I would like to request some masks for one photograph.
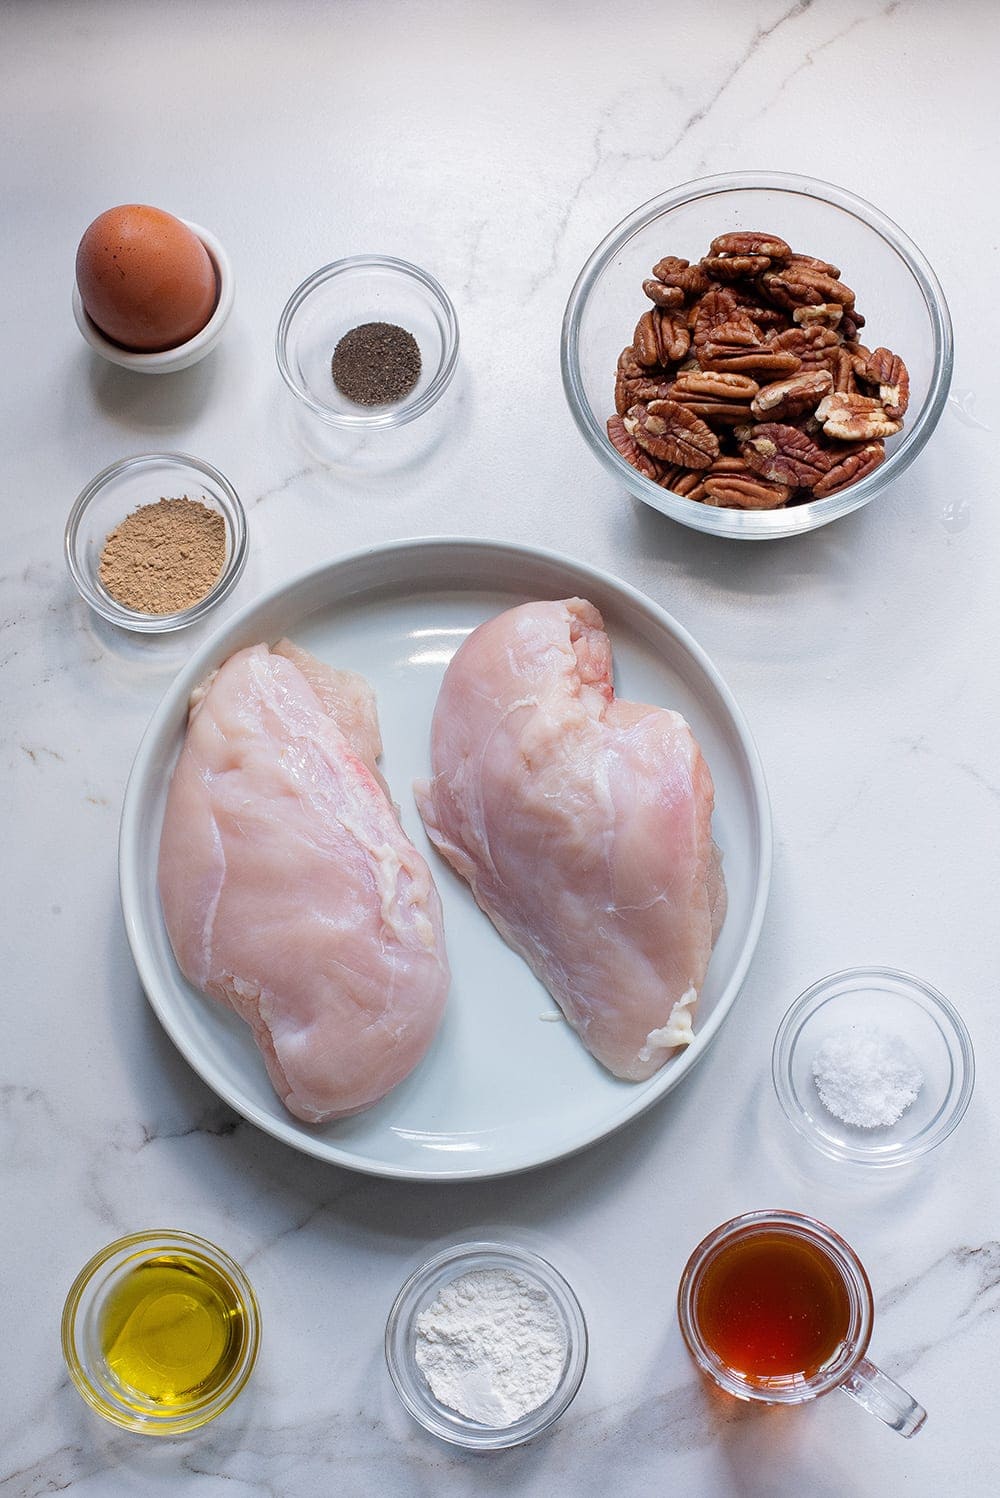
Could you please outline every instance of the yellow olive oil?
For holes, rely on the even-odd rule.
[[[101,1313],[99,1336],[107,1369],[119,1386],[120,1397],[138,1409],[151,1403],[164,1410],[177,1410],[210,1399],[224,1387],[239,1364],[248,1338],[247,1310],[235,1286],[210,1262],[183,1250],[147,1259],[130,1269],[110,1292]]]

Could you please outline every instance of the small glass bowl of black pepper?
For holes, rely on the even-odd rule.
[[[449,298],[435,278],[415,265],[392,257],[367,255],[351,257],[326,265],[305,280],[290,297],[280,317],[276,338],[276,358],[282,378],[301,403],[328,425],[358,431],[399,427],[420,417],[438,400],[455,374],[459,339],[457,316]]]
[[[441,1440],[473,1451],[508,1449],[536,1438],[562,1416],[577,1394],[585,1372],[588,1349],[587,1327],[578,1299],[564,1277],[543,1257],[518,1245],[479,1241],[457,1244],[434,1255],[405,1281],[392,1306],[385,1331],[385,1355],[389,1374],[401,1402],[413,1418]],[[451,1350],[456,1364],[428,1366],[427,1355]],[[422,1318],[455,1317],[456,1309],[461,1324],[445,1321],[445,1334]],[[538,1367],[523,1366],[534,1339]],[[504,1286],[514,1287],[518,1305],[504,1298]],[[440,1300],[452,1289],[450,1306]]]
[[[115,462],[96,475],[80,493],[70,512],[65,535],[65,553],[69,571],[83,599],[98,616],[122,629],[145,634],[163,634],[181,630],[205,617],[234,588],[245,567],[248,551],[247,523],[243,504],[229,480],[209,463],[183,453],[159,452],[135,455]],[[181,501],[192,505],[187,516]]]
[[[974,1087],[974,1053],[968,1030],[953,1004],[927,982],[892,968],[858,968],[841,971],[812,984],[790,1007],[779,1025],[772,1052],[772,1077],[779,1103],[794,1129],[827,1157],[867,1167],[884,1168],[908,1164],[936,1147],[953,1132],[967,1110]]]

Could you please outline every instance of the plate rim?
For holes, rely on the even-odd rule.
[[[760,754],[745,717],[725,679],[701,645],[677,619],[642,590],[600,567],[547,547],[487,537],[442,534],[408,537],[373,543],[319,563],[277,583],[250,599],[205,639],[170,681],[142,733],[123,794],[118,841],[118,884],[126,937],[147,1003],[185,1061],[215,1095],[246,1120],[280,1142],[321,1161],[377,1178],[442,1184],[499,1179],[566,1159],[610,1136],[662,1100],[701,1059],[739,995],[758,944],[768,900],[773,864],[773,833],[771,807]],[[572,1143],[531,1151],[506,1164],[451,1170],[412,1167],[356,1157],[349,1149],[300,1133],[294,1121],[275,1118],[232,1090],[177,1027],[158,988],[161,979],[142,920],[139,827],[143,802],[140,797],[161,747],[164,728],[176,710],[178,695],[218,662],[220,650],[244,629],[251,617],[274,606],[285,595],[313,584],[322,576],[355,570],[381,556],[427,552],[458,553],[464,550],[536,562],[589,580],[648,615],[680,644],[719,695],[746,763],[755,814],[759,869],[746,934],[733,971],[705,1025],[680,1057],[649,1080],[660,1085],[643,1087],[610,1122],[603,1121]],[[464,591],[456,572],[456,591]]]

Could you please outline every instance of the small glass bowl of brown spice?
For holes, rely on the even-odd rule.
[[[390,257],[363,254],[328,264],[306,279],[291,296],[282,312],[276,336],[276,357],[281,376],[303,406],[329,425],[356,431],[399,427],[419,417],[437,401],[452,379],[457,363],[459,338],[457,317],[450,299],[434,277],[413,264]]]
[[[82,597],[98,615],[121,628],[144,633],[165,633],[181,629],[202,618],[233,589],[245,566],[248,547],[245,511],[235,489],[219,471],[201,460],[181,453],[149,453],[126,458],[107,467],[84,488],[72,508],[66,528],[65,548],[68,567]]]

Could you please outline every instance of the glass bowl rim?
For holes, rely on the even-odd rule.
[[[223,1248],[200,1235],[178,1229],[148,1229],[118,1237],[91,1256],[78,1272],[65,1298],[60,1325],[61,1346],[69,1375],[77,1391],[91,1408],[109,1422],[134,1433],[169,1436],[200,1429],[229,1407],[244,1388],[256,1365],[261,1343],[261,1315],[256,1293],[243,1267]],[[225,1386],[201,1404],[184,1412],[159,1415],[153,1410],[144,1415],[115,1407],[98,1391],[87,1376],[77,1349],[76,1320],[85,1291],[101,1268],[117,1257],[128,1256],[130,1251],[187,1248],[208,1261],[233,1281],[244,1305],[248,1336],[241,1360]]]
[[[882,966],[858,966],[840,970],[816,981],[800,994],[787,1009],[778,1026],[772,1048],[772,1081],[781,1109],[796,1131],[827,1157],[876,1169],[884,1169],[911,1163],[937,1146],[952,1133],[967,1112],[974,1091],[975,1075],[974,1047],[966,1024],[951,1001],[927,981],[899,969]],[[840,1142],[822,1133],[803,1110],[791,1080],[792,1058],[804,1025],[823,1004],[851,985],[882,982],[887,980],[920,993],[925,1002],[919,1005],[937,1021],[954,1066],[950,1085],[937,1112],[925,1129],[895,1146],[885,1146],[881,1152]],[[912,993],[906,996],[914,1003],[920,1003]]]
[[[229,255],[219,238],[206,228],[190,220],[178,218],[203,244],[213,264],[217,279],[217,297],[214,309],[207,323],[187,340],[165,349],[150,351],[132,350],[109,339],[87,313],[75,279],[72,290],[72,306],[78,329],[92,349],[110,362],[122,368],[148,373],[171,373],[191,366],[209,353],[218,341],[233,308],[235,297],[235,280]]]
[[[587,258],[569,294],[561,328],[560,357],[564,393],[575,423],[594,455],[628,490],[665,515],[701,532],[738,540],[767,540],[802,534],[861,507],[910,466],[934,431],[948,398],[954,361],[952,321],[942,286],[925,256],[900,226],[869,201],[833,183],[789,172],[736,172],[693,179],[644,202],[611,229]],[[871,474],[835,494],[788,509],[752,512],[699,508],[702,517],[696,526],[689,501],[642,476],[614,449],[593,413],[583,385],[579,361],[580,324],[591,293],[609,264],[631,238],[668,211],[693,201],[734,191],[781,191],[824,202],[849,214],[887,243],[904,263],[918,287],[930,321],[934,360],[927,395],[917,418],[904,431],[901,442]]]
[[[245,567],[249,546],[246,511],[233,485],[217,468],[201,459],[181,452],[161,451],[135,454],[112,462],[92,478],[80,493],[71,508],[65,529],[64,548],[68,568],[83,599],[99,615],[109,622],[134,632],[145,633],[164,633],[184,628],[210,612],[234,587]],[[78,554],[80,528],[94,500],[123,474],[155,466],[176,469],[186,468],[200,474],[217,486],[223,497],[222,509],[230,543],[230,556],[218,580],[211,590],[188,609],[167,615],[145,614],[111,600],[95,587]]]
[[[460,338],[457,314],[451,299],[434,276],[417,265],[396,257],[371,254],[360,254],[339,259],[321,267],[310,275],[292,292],[281,313],[275,337],[275,356],[282,379],[295,396],[309,409],[327,424],[350,430],[397,427],[416,419],[435,403],[450,383],[457,366]],[[437,305],[444,319],[445,335],[437,371],[426,389],[415,399],[405,399],[389,410],[375,408],[370,412],[339,412],[315,399],[293,374],[288,354],[291,331],[295,316],[313,292],[342,275],[357,270],[386,270],[420,285]]]
[[[404,1408],[427,1431],[448,1443],[470,1450],[500,1450],[523,1444],[550,1428],[563,1414],[576,1397],[583,1380],[589,1356],[589,1331],[579,1299],[564,1275],[543,1255],[517,1244],[491,1240],[469,1240],[448,1246],[420,1264],[404,1281],[394,1299],[387,1318],[384,1339],[385,1360],[392,1384]],[[543,1286],[558,1306],[567,1327],[568,1339],[566,1369],[550,1399],[511,1425],[499,1427],[473,1425],[466,1429],[451,1424],[448,1415],[437,1415],[437,1402],[428,1387],[425,1405],[412,1395],[400,1366],[404,1364],[417,1387],[422,1376],[415,1362],[410,1334],[420,1297],[442,1271],[454,1268],[457,1279],[465,1266],[484,1267],[483,1259],[524,1271]]]

